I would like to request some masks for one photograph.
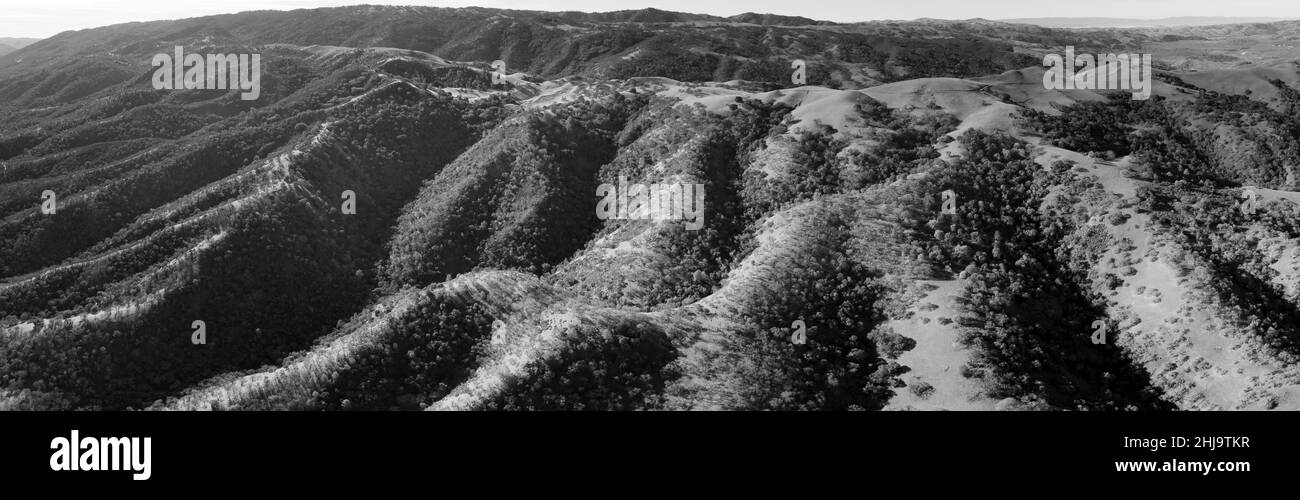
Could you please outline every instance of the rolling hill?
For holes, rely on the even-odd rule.
[[[0,61],[0,258],[0,409],[305,410],[1127,410],[1300,408],[1300,202],[1296,72],[1279,58],[1245,68],[1217,63],[1216,48],[1262,28],[1187,28],[1208,43],[1202,52],[1162,30],[1061,30],[980,20],[838,24],[756,13],[723,18],[648,9],[600,14],[362,6],[135,23],[55,35]],[[1041,57],[1066,45],[1110,51],[1153,50],[1158,81],[1147,102],[1090,90],[1056,91],[1043,88]],[[150,57],[178,45],[202,52],[261,54],[261,98],[245,102],[232,90],[154,90]],[[699,186],[704,202],[698,231],[665,209],[612,219],[598,214],[601,185]],[[805,84],[789,79],[794,59],[810,63]]]

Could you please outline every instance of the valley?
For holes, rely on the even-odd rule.
[[[773,16],[725,18],[651,10],[599,14],[364,6],[161,21],[62,33],[0,59],[0,265],[0,409],[185,410],[1300,410],[1300,189],[1291,173],[1300,163],[1299,70],[1282,51],[1225,60],[1222,47],[1284,40],[1299,24],[1065,30],[979,20],[836,24]],[[1068,46],[1155,56],[1148,101],[1101,90],[1044,88],[1042,57]],[[186,53],[260,53],[260,98],[243,100],[240,89],[157,90],[150,85],[150,56],[184,45]],[[678,211],[650,202],[650,213],[626,209],[638,192],[655,198],[677,185]],[[808,84],[790,83],[791,59],[809,60]],[[39,210],[46,189],[59,194],[56,214]],[[196,319],[207,323],[206,344],[189,341]],[[1250,211],[1240,205],[1248,187],[1261,199]],[[341,209],[344,191],[355,194],[355,213]]]

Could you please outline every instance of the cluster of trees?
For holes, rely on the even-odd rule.
[[[20,102],[32,107],[56,105],[66,103],[89,96],[108,88],[130,81],[138,76],[136,72],[115,62],[98,57],[91,57],[68,61],[60,61],[60,64],[47,66],[41,71],[35,71],[0,81],[0,99],[9,102]]]
[[[770,56],[757,59],[742,59],[714,53],[699,53],[672,46],[652,46],[627,59],[621,59],[610,67],[610,76],[617,78],[648,77],[665,77],[686,82],[726,81],[737,80],[765,83],[775,88],[786,88],[798,86],[792,80],[792,62],[798,57],[784,56]],[[805,61],[805,80],[807,84],[838,88],[848,71],[838,63],[827,60],[817,59]]]
[[[139,215],[237,171],[255,156],[257,150],[266,142],[282,142],[294,133],[291,125],[282,122],[267,126],[220,133],[189,148],[178,149],[170,156],[144,165],[119,179],[94,187],[95,195],[72,200],[77,191],[50,187],[60,198],[57,214],[47,216],[34,212],[0,225],[0,274],[13,275],[34,271],[72,256],[127,225]],[[34,199],[33,206],[41,200]]]
[[[724,57],[716,54],[700,53],[676,47],[665,45],[649,48],[633,57],[619,60],[609,68],[610,77],[622,79],[647,76],[662,77],[689,82],[699,82],[712,81]]]
[[[1114,94],[1108,101],[1080,103],[1064,107],[1055,115],[1031,109],[1023,110],[1025,125],[1041,134],[1050,144],[1077,151],[1095,153],[1109,159],[1134,154],[1143,176],[1162,182],[1184,181],[1206,186],[1222,187],[1240,185],[1285,186],[1288,166],[1300,165],[1300,119],[1243,96],[1203,91],[1188,104],[1169,101],[1159,96],[1145,101],[1133,101],[1124,94]],[[1296,92],[1281,82],[1276,82],[1286,104]]]
[[[1040,210],[1050,187],[1061,182],[1068,169],[1042,170],[1027,144],[1009,136],[970,131],[959,138],[968,156],[936,170],[923,181],[929,193],[956,192],[955,214],[944,214],[942,197],[933,196],[929,203],[934,244],[929,251],[930,260],[961,271],[969,281],[961,302],[964,314],[960,320],[964,341],[976,349],[975,370],[983,373],[990,385],[992,397],[1022,397],[1060,408],[1097,409],[1156,408],[1161,406],[1150,387],[1147,375],[1111,342],[1096,346],[1091,340],[1093,321],[1106,318],[1102,302],[1084,284],[1087,277],[1070,267],[1057,252],[1064,237],[1075,229],[1070,214],[1046,213]]]
[[[404,209],[389,247],[390,255],[385,267],[385,281],[391,285],[411,284],[422,286],[478,267],[513,268],[540,274],[581,248],[598,228],[593,195],[598,170],[616,154],[615,138],[628,118],[645,104],[645,99],[614,93],[599,100],[581,99],[558,108],[522,114],[496,128],[424,185],[418,197]]]
[[[1240,208],[1241,199],[1236,190],[1195,190],[1182,186],[1156,185],[1139,191],[1143,206],[1162,208],[1152,212],[1152,217],[1163,234],[1174,240],[1189,257],[1179,263],[1182,273],[1209,292],[1222,308],[1258,334],[1269,350],[1267,355],[1285,362],[1300,361],[1300,309],[1293,300],[1289,300],[1285,289],[1274,281],[1273,261],[1259,250],[1261,236],[1269,233],[1294,238],[1300,235],[1295,217],[1300,210],[1286,201],[1260,205],[1257,216],[1244,214]],[[1257,222],[1272,231],[1250,231]]]
[[[929,163],[939,156],[933,145],[937,142],[950,140],[945,136],[957,127],[959,121],[951,114],[939,112],[915,117],[903,112],[889,109],[879,102],[873,100],[865,104],[859,103],[857,107],[864,120],[873,126],[874,139],[879,142],[879,146],[865,150],[849,150],[844,166],[846,170],[842,183],[852,190],[894,179],[901,174],[909,173],[924,164]]]
[[[324,163],[330,168],[304,169],[303,176],[327,201],[327,208],[368,260],[365,270],[369,275],[376,272],[369,263],[380,261],[388,250],[387,242],[394,236],[393,225],[406,206],[419,195],[422,181],[436,175],[507,116],[499,101],[491,100],[475,104],[445,96],[413,95],[403,92],[401,96],[371,106],[348,108],[339,114],[335,125],[328,131],[335,137],[330,141],[343,149],[343,154],[322,154],[308,161]],[[340,216],[340,194],[347,189],[357,195],[357,216]],[[358,163],[354,158],[369,158],[367,163]]]
[[[1069,150],[1083,152],[1095,152],[1108,155],[1112,158],[1130,154],[1134,149],[1131,136],[1135,133],[1135,125],[1155,117],[1161,110],[1156,104],[1162,100],[1162,96],[1154,96],[1150,101],[1134,101],[1126,95],[1114,94],[1106,101],[1096,101],[1082,102],[1060,108],[1057,115],[1029,108],[1021,109],[1026,126],[1042,135],[1048,143]]]
[[[632,183],[685,182],[703,184],[705,191],[705,209],[703,225],[699,230],[688,230],[681,222],[654,227],[653,249],[665,258],[662,265],[646,273],[646,279],[633,289],[612,290],[598,294],[614,304],[645,309],[673,307],[700,299],[715,291],[729,271],[752,249],[752,226],[759,216],[765,215],[746,199],[743,174],[745,162],[779,126],[792,108],[783,104],[739,99],[731,113],[721,117],[698,110],[661,105],[650,108],[628,124],[618,140],[623,145],[613,161],[601,168],[600,182],[615,184],[622,175]],[[645,221],[606,221],[600,236]]]
[[[486,353],[491,334],[492,319],[480,304],[472,302],[463,302],[436,291],[419,292],[416,306],[406,314],[390,318],[384,332],[376,341],[360,347],[340,371],[333,373],[321,373],[320,378],[330,382],[314,393],[308,408],[336,410],[416,410],[424,408],[445,396],[459,383],[468,378]]]
[[[492,232],[482,243],[480,266],[494,268],[512,268],[542,274],[583,247],[600,226],[594,208],[594,182],[601,167],[614,158],[617,152],[615,138],[630,116],[646,104],[646,99],[641,97],[629,99],[614,91],[606,99],[592,100],[581,99],[553,117],[531,116],[529,126],[535,133],[516,155],[517,162],[494,186],[498,203],[494,208]],[[518,209],[524,206],[532,207],[524,214]]]
[[[702,135],[706,138],[679,174],[704,184],[706,207],[703,226],[697,230],[687,230],[684,224],[672,224],[662,230],[654,245],[657,250],[671,259],[671,267],[658,274],[646,292],[649,304],[674,306],[699,300],[715,291],[730,270],[747,252],[749,221],[744,219],[744,207],[740,192],[741,167],[736,148],[743,147],[745,139],[734,135],[735,131],[722,126],[708,128]]]
[[[163,151],[147,149],[164,141],[158,139],[137,139],[131,140],[97,144],[36,158],[25,156],[7,161],[4,168],[0,168],[0,214],[10,215],[34,208],[41,200],[43,191],[49,189],[58,192],[77,192],[118,179],[145,164],[166,156]]]
[[[24,130],[20,132],[0,136],[0,159],[7,160],[19,155],[31,148],[41,143],[46,138],[46,134],[33,130]]]
[[[489,90],[494,88],[490,72],[462,66],[432,67],[420,62],[401,59],[393,59],[378,67],[382,71],[407,78],[416,83],[431,88],[441,88],[445,87],[466,88],[481,90]]]
[[[29,336],[4,336],[0,350],[6,354],[0,365],[0,385],[67,394],[80,407],[114,409],[140,407],[163,395],[171,394],[216,373],[242,370],[273,362],[288,353],[303,348],[332,327],[337,314],[357,310],[371,286],[350,271],[353,266],[344,241],[307,237],[324,229],[317,211],[281,194],[276,200],[232,219],[229,237],[194,258],[197,262],[183,264],[182,269],[199,271],[175,282],[136,286],[146,293],[161,293],[150,302],[129,294],[105,299],[125,307],[123,313],[102,318],[58,323]],[[197,319],[206,322],[206,345],[191,344],[191,323]]]
[[[896,344],[906,340],[877,328],[886,320],[878,303],[887,292],[879,274],[844,252],[844,241],[848,236],[843,219],[818,222],[827,244],[818,246],[816,251],[793,253],[782,264],[769,286],[746,298],[745,317],[752,325],[723,335],[721,349],[700,351],[703,360],[697,370],[670,390],[670,407],[695,407],[760,410],[873,410],[881,408],[892,395],[893,378],[903,370],[895,363],[883,362],[876,346]],[[802,338],[796,339],[795,319],[803,321]]]
[[[853,191],[895,179],[929,163],[939,156],[933,145],[958,124],[955,118],[945,113],[937,113],[914,118],[905,112],[893,110],[875,100],[865,98],[855,105],[856,118],[870,128],[868,133],[875,144],[869,148],[846,150],[847,142],[836,138],[837,129],[823,125],[798,134],[796,152],[789,168],[789,182],[774,182],[761,171],[751,170],[746,175],[743,195],[747,206],[747,220],[754,221],[781,207],[822,196]],[[788,125],[783,124],[772,129],[773,136],[785,133]]]
[[[137,288],[130,278],[172,258],[176,258],[210,234],[203,225],[194,224],[156,233],[147,239],[100,259],[84,262],[78,260],[44,271],[28,280],[0,289],[0,325],[9,325],[35,318],[48,318],[86,313],[135,293],[130,291]]]
[[[564,345],[554,353],[525,367],[525,372],[512,381],[510,388],[505,394],[488,402],[486,410],[633,410],[662,408],[665,383],[678,377],[669,367],[678,354],[664,332],[651,324],[625,320],[612,325],[578,325],[563,333]]]
[[[0,386],[60,395],[61,404],[90,408],[138,408],[216,374],[258,368],[304,348],[360,309],[376,286],[375,262],[381,261],[396,213],[417,193],[419,180],[433,174],[496,122],[506,110],[446,97],[394,92],[368,107],[342,107],[331,116],[260,110],[250,126],[215,130],[213,135],[104,189],[88,201],[61,206],[56,216],[24,218],[0,228],[15,235],[0,246],[9,275],[39,268],[87,248],[86,257],[122,250],[92,264],[67,267],[35,282],[5,289],[5,316],[56,316],[110,309],[113,314],[55,322],[32,335],[3,337]],[[296,136],[304,153],[289,157],[292,164],[216,182],[261,156],[285,152],[266,146],[282,144]],[[202,186],[213,186],[163,212],[132,222],[133,215],[169,202]],[[355,191],[359,208],[354,216],[340,213],[341,191]],[[191,344],[191,321],[206,322],[207,344]],[[313,125],[328,118],[331,125],[318,144],[307,146],[308,134],[322,131]],[[226,235],[198,252],[180,253],[220,230]],[[257,193],[240,205],[216,206]],[[177,224],[190,216],[199,216],[196,223]]]
[[[1014,51],[1010,44],[971,37],[942,38],[900,41],[888,49],[891,53],[890,64],[880,68],[903,68],[886,74],[897,80],[930,77],[997,74],[1008,70],[1040,65],[1041,59],[1029,54]]]
[[[878,146],[844,155],[845,142],[835,138],[835,129],[824,127],[798,135],[789,175],[770,178],[760,169],[749,166],[772,141],[785,141],[791,107],[781,103],[739,98],[731,105],[732,113],[722,116],[689,109],[654,106],[635,116],[619,135],[619,155],[601,170],[600,182],[615,183],[621,174],[632,182],[655,182],[664,178],[692,179],[705,185],[707,210],[704,228],[689,231],[680,224],[667,224],[655,228],[654,250],[667,258],[634,287],[600,291],[597,295],[613,304],[648,309],[672,307],[698,300],[716,291],[727,274],[753,249],[755,225],[775,211],[812,198],[857,190],[909,172],[938,155],[930,144],[956,124],[948,117],[911,118],[868,99],[858,107],[858,116],[878,134]],[[594,240],[608,233],[638,221],[608,221]]]
[[[35,157],[91,144],[141,138],[157,138],[176,139],[187,135],[221,118],[215,115],[200,115],[175,104],[149,104],[130,109],[107,120],[86,124],[62,132],[49,138],[28,152]]]
[[[1292,238],[1300,238],[1300,204],[1286,201],[1281,201],[1270,205],[1258,213],[1260,222],[1273,230],[1278,231]]]
[[[1184,276],[1206,293],[1222,312],[1257,334],[1269,351],[1262,355],[1291,363],[1297,358],[1299,337],[1300,311],[1276,282],[1271,260],[1259,251],[1259,240],[1266,234],[1297,237],[1296,207],[1284,202],[1260,203],[1255,213],[1243,213],[1240,185],[1289,187],[1287,175],[1300,161],[1300,120],[1291,112],[1300,93],[1277,80],[1281,111],[1247,97],[1201,90],[1190,103],[1177,103],[1155,98],[1142,104],[1121,98],[1066,107],[1056,116],[1026,111],[1027,123],[1054,144],[1074,149],[1101,153],[1105,156],[1133,154],[1135,167],[1129,174],[1153,182],[1138,188],[1138,210],[1150,214],[1158,229],[1184,253],[1177,263]]]

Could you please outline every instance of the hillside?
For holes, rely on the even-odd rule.
[[[1269,23],[1286,20],[1281,18],[1263,17],[1213,17],[1181,16],[1153,19],[1142,19],[1107,17],[1070,17],[1018,18],[1001,20],[1010,23],[1020,23],[1052,28],[1136,28],[1204,26],[1235,24]]]
[[[1274,53],[1245,68],[1216,62],[1218,47],[1267,39],[1254,27],[1186,28],[1207,42],[1201,50],[1159,30],[1061,30],[980,20],[840,24],[757,13],[721,18],[648,9],[600,14],[364,6],[230,15],[114,26],[57,34],[0,61],[0,295],[0,409],[305,410],[1131,410],[1300,408],[1300,202],[1297,74]],[[1044,89],[1041,57],[1068,44],[1098,50],[1160,50],[1151,100],[1087,90]],[[158,91],[150,87],[150,58],[175,46],[261,54],[261,98],[248,102],[229,90]],[[652,203],[602,214],[602,190],[636,184],[684,207]],[[792,59],[810,61],[806,84],[790,82]],[[494,79],[492,61],[501,59],[508,70]]]

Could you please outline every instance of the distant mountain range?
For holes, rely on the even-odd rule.
[[[1231,24],[1265,23],[1290,20],[1286,18],[1266,17],[1207,17],[1183,16],[1155,19],[1111,18],[1107,17],[1055,17],[1004,19],[1003,22],[1029,24],[1051,28],[1124,28],[1190,26],[1201,26]]]
[[[35,38],[6,38],[0,37],[0,56],[7,54],[32,44],[40,40]]]

